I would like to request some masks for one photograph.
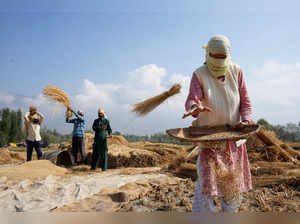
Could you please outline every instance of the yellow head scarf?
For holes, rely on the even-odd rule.
[[[226,36],[222,35],[216,35],[209,40],[208,45],[204,48],[206,48],[206,64],[210,72],[214,77],[218,78],[222,76],[225,76],[228,69],[231,63],[230,50],[230,42],[228,38]],[[209,53],[215,54],[220,53],[218,54],[223,54],[227,56],[225,59],[215,58],[211,57]]]

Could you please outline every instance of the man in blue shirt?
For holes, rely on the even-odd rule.
[[[86,154],[85,156],[84,141],[85,123],[84,116],[83,112],[79,110],[78,111],[77,113],[75,112],[70,108],[67,108],[71,111],[72,111],[75,116],[75,118],[71,119],[68,117],[66,117],[66,122],[68,123],[72,123],[74,124],[73,128],[72,137],[72,154],[74,157],[75,166],[76,165],[83,162],[85,161]],[[81,161],[78,161],[78,153],[80,153],[81,159]]]

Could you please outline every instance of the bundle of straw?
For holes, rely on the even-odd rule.
[[[43,94],[47,97],[61,104],[62,104],[68,108],[71,108],[71,106],[69,98],[66,93],[62,90],[52,85],[47,85],[43,90]]]
[[[167,99],[179,93],[180,93],[181,85],[179,84],[174,84],[169,90],[162,93],[156,96],[152,97],[134,105],[133,106],[132,112],[134,112],[139,116],[145,116],[161,104]]]

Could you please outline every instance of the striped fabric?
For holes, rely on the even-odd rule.
[[[72,133],[73,137],[82,137],[84,136],[85,128],[85,122],[84,118],[80,116],[76,113],[74,111],[74,115],[77,117],[72,119],[66,118],[66,122],[68,123],[72,123],[74,124],[73,131]]]

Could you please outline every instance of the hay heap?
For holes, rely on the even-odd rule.
[[[247,147],[248,151],[248,155],[251,165],[251,170],[253,182],[254,186],[266,186],[276,184],[285,183],[289,183],[294,181],[300,178],[300,171],[299,173],[300,165],[300,152],[294,149],[277,138],[275,133],[270,131],[266,131],[262,129],[262,130],[257,133],[257,136],[254,140],[253,138],[248,141]]]
[[[162,93],[158,95],[147,99],[141,102],[134,105],[133,106],[132,112],[136,113],[139,116],[144,116],[151,112],[152,111],[161,104],[167,99],[179,93],[180,93],[181,87],[181,85],[179,84],[174,84],[169,90]]]
[[[9,180],[18,181],[26,179],[30,179],[32,180],[38,178],[42,178],[51,175],[55,175],[59,176],[63,175],[67,173],[67,169],[56,166],[54,164],[47,160],[36,160],[28,162],[27,162],[21,165],[0,167],[0,176],[6,176]]]
[[[0,150],[0,165],[3,164],[16,163],[20,162],[24,162],[26,159],[25,154],[18,152],[12,152],[5,148]]]
[[[112,135],[111,138],[107,138],[107,144],[110,145],[114,145],[112,144],[119,145],[123,145],[128,146],[128,141],[122,136],[116,135]]]
[[[130,167],[151,167],[158,166],[161,162],[160,155],[156,153],[141,149],[132,148],[125,145],[115,144],[113,144],[108,146],[108,168]],[[91,157],[92,153],[90,151],[87,155],[87,163],[91,165]]]

